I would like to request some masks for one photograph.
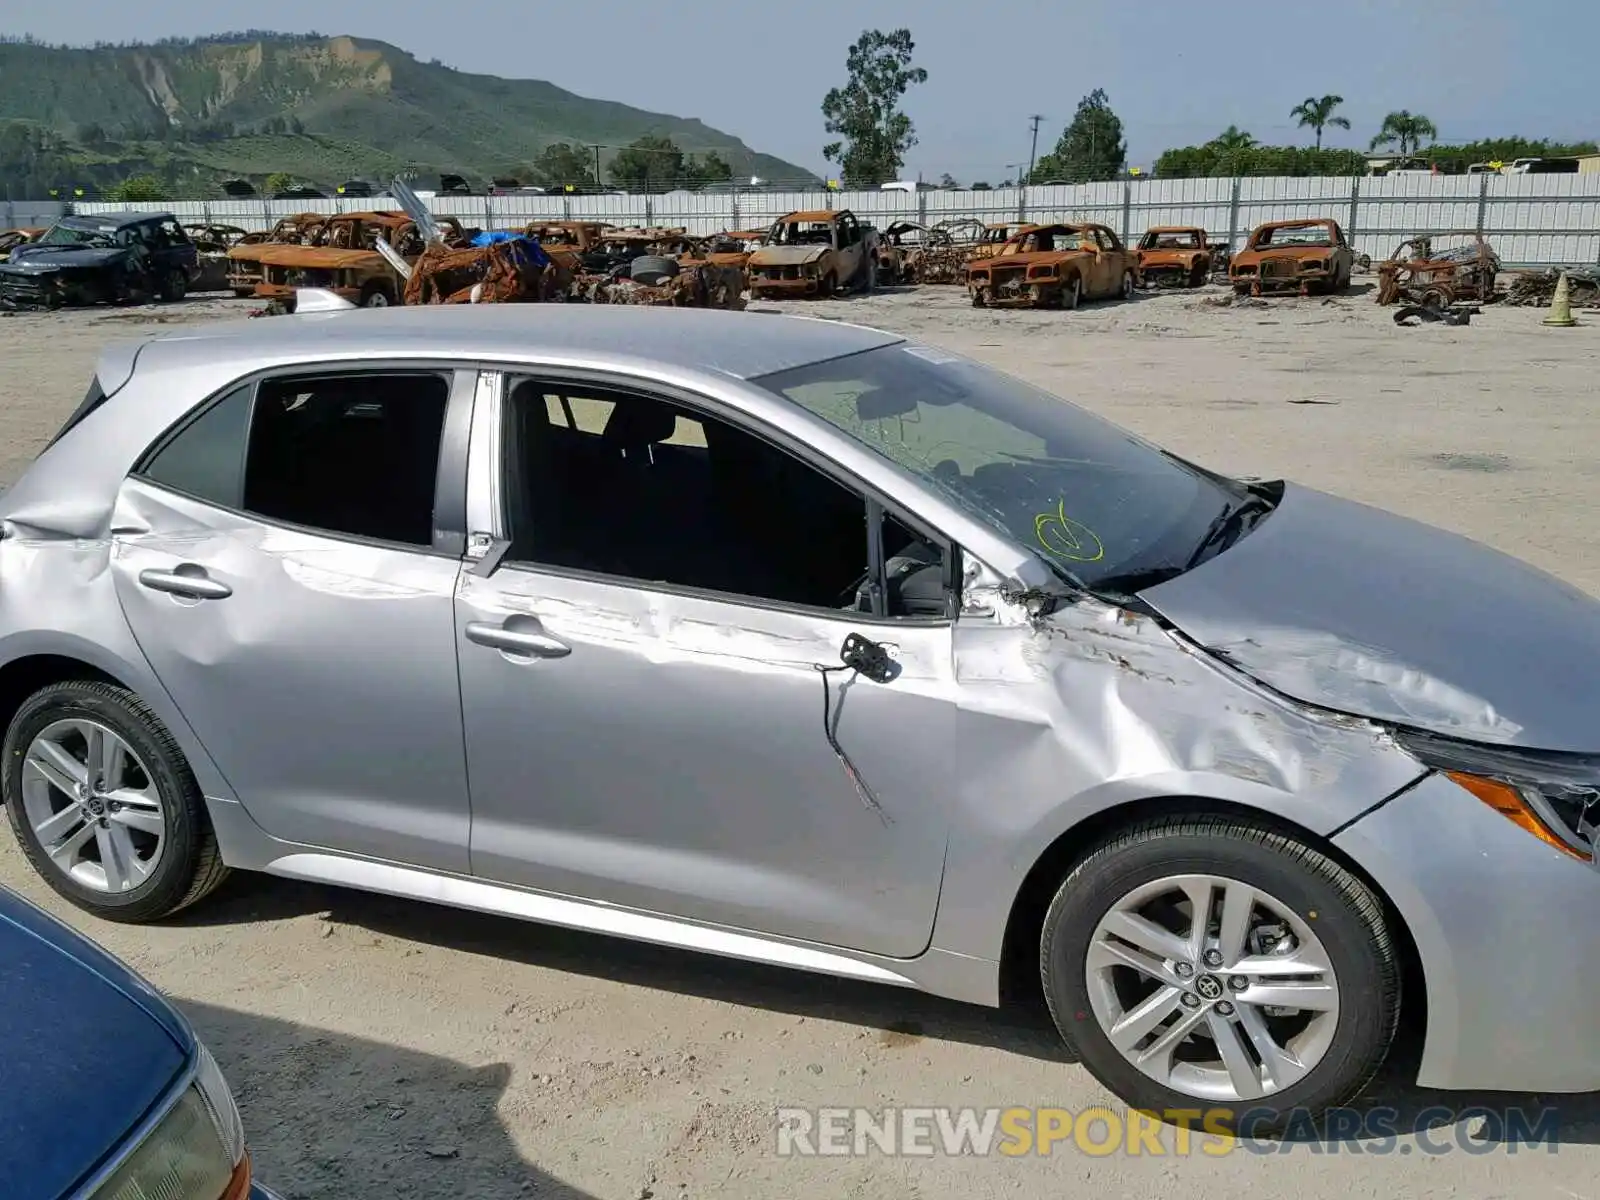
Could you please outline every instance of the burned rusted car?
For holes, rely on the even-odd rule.
[[[260,256],[265,247],[284,245],[310,245],[318,228],[329,218],[324,213],[298,213],[282,218],[268,231],[248,233],[227,251],[228,268],[225,285],[241,298],[253,296],[264,276]]]
[[[47,231],[43,228],[34,228],[30,227],[0,231],[0,262],[7,261],[12,251],[16,248],[30,243]]]
[[[1213,269],[1213,252],[1204,229],[1198,227],[1158,226],[1147,229],[1137,246],[1141,285],[1148,287],[1200,287],[1208,281]]]
[[[1378,264],[1377,304],[1386,305],[1404,303],[1443,308],[1462,301],[1491,302],[1494,298],[1500,259],[1477,230],[1459,230],[1425,234],[1403,241],[1388,259]]]
[[[249,236],[249,231],[235,225],[202,222],[186,223],[183,227],[195,245],[198,253],[198,270],[190,289],[196,292],[210,292],[226,290],[229,286],[230,261],[227,252]]]
[[[1123,245],[1115,233],[1103,224],[1064,224],[1032,225],[1008,240],[994,256],[976,259],[968,264],[966,283],[973,307],[1020,306],[1074,309],[1081,300],[1115,297],[1131,298],[1135,292],[1138,262],[1136,253]]]
[[[375,245],[380,238],[409,263],[422,255],[426,243],[412,218],[398,211],[350,213],[328,218],[313,234],[310,244],[264,246],[258,250],[264,278],[253,290],[257,298],[281,301],[291,296],[297,288],[320,288],[365,307],[382,307],[400,303],[405,281]],[[467,241],[466,233],[454,217],[435,217],[448,246],[462,247]]]
[[[790,212],[773,223],[766,243],[753,252],[748,263],[753,298],[828,297],[846,289],[870,292],[877,282],[877,231],[862,224],[850,210],[814,210]]]
[[[491,234],[478,237],[470,247],[453,247],[437,240],[430,243],[415,263],[408,263],[395,254],[394,269],[404,279],[403,302],[408,305],[437,304],[537,302],[563,300],[574,279],[569,269],[555,263],[537,241],[525,234]]]
[[[1244,248],[1232,257],[1229,278],[1236,293],[1253,295],[1290,290],[1304,296],[1317,292],[1340,292],[1349,285],[1356,258],[1338,222],[1327,217],[1264,223],[1251,232]]]

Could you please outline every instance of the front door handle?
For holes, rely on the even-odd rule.
[[[523,627],[487,622],[468,622],[464,631],[468,640],[476,644],[513,654],[544,658],[560,658],[571,654],[571,646],[545,632],[536,620]]]
[[[197,599],[223,599],[232,595],[232,589],[229,585],[210,578],[203,568],[195,564],[184,563],[171,570],[164,570],[152,568],[141,571],[138,577],[141,586],[183,597]]]

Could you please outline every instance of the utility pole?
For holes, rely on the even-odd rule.
[[[601,167],[600,163],[602,147],[597,144],[593,146],[595,163],[594,174],[595,191],[601,191]]]
[[[1022,182],[1026,183],[1031,178],[1036,160],[1037,141],[1040,124],[1044,118],[1038,114],[1030,115],[1032,138],[1028,168],[1028,175]]]

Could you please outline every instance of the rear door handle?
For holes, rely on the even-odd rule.
[[[468,622],[464,632],[468,640],[476,644],[513,654],[544,658],[560,658],[571,654],[571,646],[545,632],[536,619],[530,619],[528,624],[520,626],[487,622]]]
[[[141,585],[154,590],[194,599],[223,599],[232,595],[232,589],[229,585],[213,579],[198,564],[184,563],[171,570],[164,570],[152,568],[141,571],[138,578]]]

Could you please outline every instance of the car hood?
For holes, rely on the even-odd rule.
[[[1280,693],[1321,707],[1462,739],[1536,749],[1583,752],[1600,751],[1600,713],[1593,682],[1600,670],[1600,601],[1554,577],[1480,543],[1390,513],[1290,484],[1278,508],[1231,548],[1191,571],[1141,593],[1142,599],[1193,640]]]
[[[185,1071],[196,1046],[187,1024],[147,983],[85,938],[16,895],[0,887],[0,1050],[6,1083],[0,1094],[0,1196],[58,1197],[69,1191],[130,1133]]]
[[[128,251],[125,247],[49,246],[27,245],[13,249],[8,265],[12,270],[33,273],[42,273],[64,269],[102,267],[127,257]]]
[[[832,249],[826,246],[776,246],[760,248],[754,251],[749,262],[753,266],[800,266],[818,261]]]

